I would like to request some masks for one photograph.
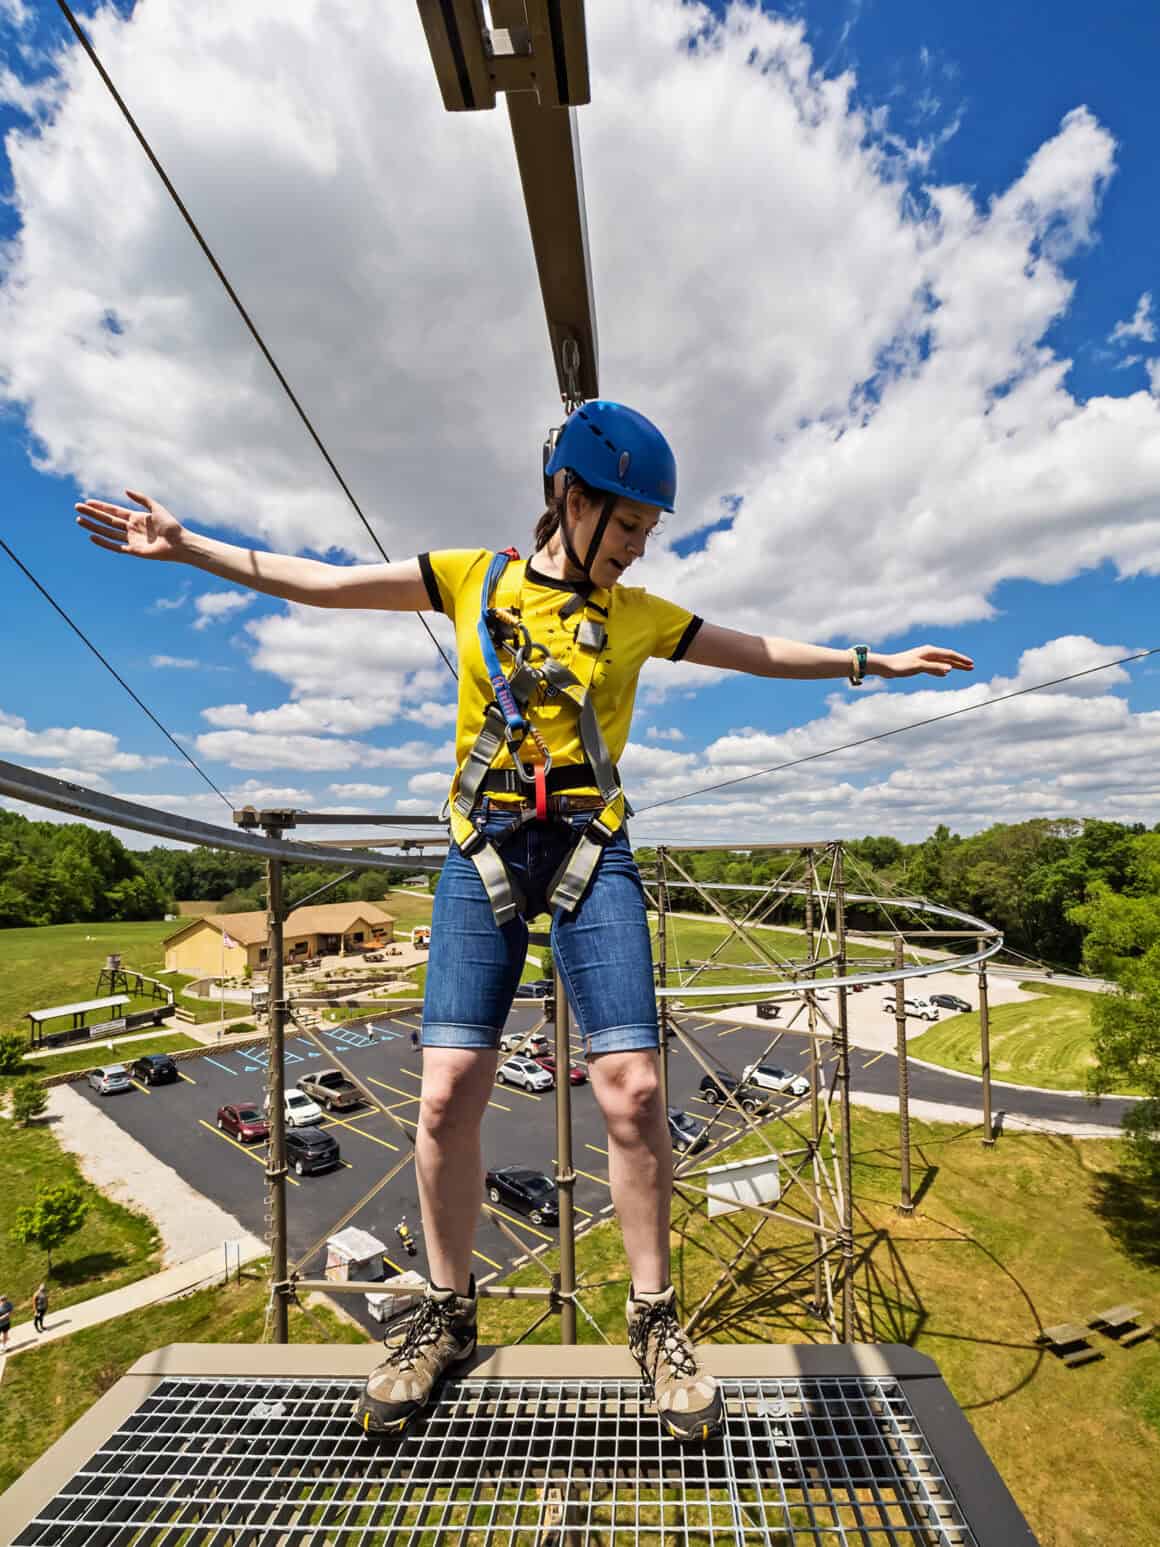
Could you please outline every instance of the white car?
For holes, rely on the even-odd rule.
[[[500,1040],[500,1050],[510,1053],[525,1044],[522,1050],[523,1056],[532,1058],[551,1055],[551,1047],[546,1037],[540,1033],[532,1036],[516,1031],[508,1031],[503,1033]]]
[[[88,1076],[88,1084],[100,1094],[105,1095],[130,1090],[132,1086],[127,1070],[123,1064],[114,1064],[93,1069]]]
[[[532,1059],[521,1056],[515,1056],[507,1059],[497,1070],[496,1078],[498,1083],[519,1086],[532,1091],[545,1091],[554,1088],[554,1077]]]
[[[798,1097],[808,1094],[810,1089],[809,1081],[803,1075],[796,1075],[780,1067],[767,1064],[755,1063],[746,1067],[743,1072],[742,1079],[754,1087],[792,1095]]]
[[[284,1092],[284,1122],[289,1127],[304,1127],[316,1124],[322,1121],[324,1116],[322,1109],[315,1101],[297,1089],[289,1089]],[[268,1100],[265,1108],[268,1113],[269,1107]]]
[[[930,1021],[939,1021],[939,1009],[927,999],[916,997],[905,997],[904,1002],[904,1011],[906,1016],[924,1019]],[[895,1001],[893,997],[883,1000],[883,1007],[886,1012],[893,1015],[896,1009]]]

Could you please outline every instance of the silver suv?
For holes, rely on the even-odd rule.
[[[123,1064],[114,1064],[93,1069],[88,1076],[88,1084],[100,1094],[105,1095],[131,1090],[132,1086],[127,1070]]]

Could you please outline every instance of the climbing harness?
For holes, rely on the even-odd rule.
[[[478,636],[485,668],[494,694],[475,742],[459,770],[449,803],[452,834],[462,853],[473,861],[487,892],[498,925],[504,925],[521,910],[525,902],[496,849],[484,835],[483,797],[491,794],[520,795],[519,820],[545,820],[584,811],[593,812],[553,879],[546,896],[550,906],[569,914],[583,897],[603,850],[622,827],[628,807],[588,692],[607,636],[604,624],[585,615],[576,625],[574,671],[554,658],[543,645],[533,640],[523,620],[522,591],[526,567],[513,548],[493,555],[481,588]],[[550,749],[532,722],[529,711],[534,701],[570,704],[577,712],[579,736],[586,762],[554,769]],[[589,604],[577,593],[562,607],[561,619],[572,617]],[[493,769],[493,763],[504,750],[511,757],[511,769]],[[597,796],[569,795],[569,791],[595,788]],[[505,671],[500,655],[511,658],[510,670]],[[537,756],[526,755],[529,741]]]

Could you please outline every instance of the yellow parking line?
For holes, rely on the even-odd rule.
[[[393,1270],[396,1275],[401,1274],[404,1270],[384,1253],[383,1256],[383,1261]]]
[[[497,1084],[507,1093],[520,1096],[534,1101],[539,1100],[537,1096],[520,1088],[509,1085],[505,1082],[499,1082],[497,1079]]]
[[[178,1074],[180,1079],[195,1085],[198,1083],[190,1077],[178,1069]]]
[[[864,1063],[863,1067],[867,1068],[881,1058],[887,1055],[885,1052],[879,1052]]]
[[[594,1152],[599,1153],[607,1157],[608,1153],[607,1149],[587,1143],[585,1147]]]
[[[402,1097],[408,1102],[419,1103],[420,1097],[373,1077],[368,1077],[368,1082]]]
[[[202,1119],[198,1119],[199,1124],[214,1136],[233,1146],[248,1158],[264,1167],[265,1163],[264,1157],[254,1152],[214,1126]],[[301,1185],[296,1179],[288,1175],[285,1179],[292,1185]]]
[[[324,1128],[333,1125],[339,1125],[356,1132],[359,1136],[381,1145],[397,1153],[399,1152],[398,1147],[374,1135],[367,1134],[349,1121],[337,1118],[331,1115],[324,1122],[317,1125]]]
[[[143,1084],[136,1079],[130,1078],[130,1083],[138,1089],[148,1095],[151,1095],[151,1091],[147,1085]]]
[[[590,1211],[585,1210],[574,1202],[573,1203],[573,1208],[576,1213],[586,1218],[591,1218],[593,1217]]]
[[[497,1271],[503,1271],[503,1265],[476,1249],[475,1249],[473,1255],[480,1258],[484,1262]]]
[[[600,1177],[582,1170],[578,1167],[574,1167],[576,1174],[584,1177],[606,1187],[610,1187],[610,1183],[606,1177]]]
[[[421,1074],[416,1073],[407,1067],[404,1066],[400,1068],[400,1073],[405,1074],[421,1082],[422,1078]]]
[[[513,1216],[489,1203],[484,1205],[485,1212],[503,1218],[507,1223],[515,1225],[530,1232],[545,1241],[550,1242],[556,1238],[546,1234],[527,1221],[517,1216]]]

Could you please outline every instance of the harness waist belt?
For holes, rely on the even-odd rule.
[[[545,780],[547,794],[552,795],[580,788],[599,789],[599,783],[590,765],[588,763],[549,768]],[[528,797],[529,785],[519,775],[515,769],[489,770],[478,787],[477,794],[500,793]]]

